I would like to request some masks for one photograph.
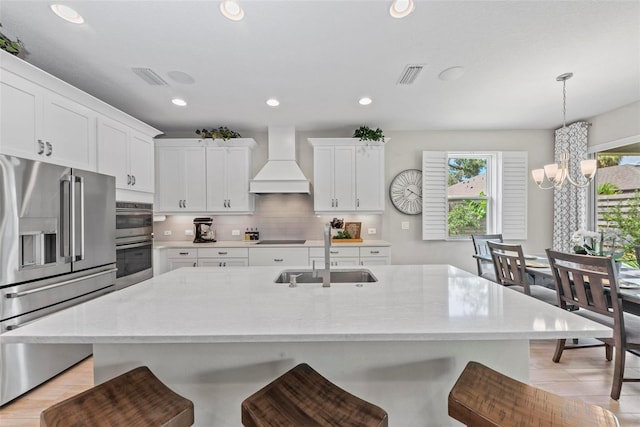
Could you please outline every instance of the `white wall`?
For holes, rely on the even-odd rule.
[[[549,163],[553,157],[553,131],[546,130],[518,131],[435,131],[413,132],[389,132],[385,134],[393,139],[386,147],[386,178],[387,188],[394,176],[402,170],[410,168],[421,169],[422,150],[477,150],[521,150],[528,151],[529,168]],[[422,241],[421,215],[410,216],[400,213],[388,202],[383,221],[383,239],[392,242],[392,263],[400,264],[445,263],[455,265],[468,271],[475,272],[475,263],[472,258],[473,248],[470,240],[458,241]],[[528,201],[528,240],[521,242],[526,252],[533,253],[543,252],[552,243],[552,214],[553,192],[536,189],[534,182],[529,180]],[[402,221],[409,221],[410,230],[401,230]]]
[[[631,137],[639,137],[636,141],[640,141],[640,101],[636,102],[609,112],[587,119],[592,125],[589,131],[589,148],[597,145]]]

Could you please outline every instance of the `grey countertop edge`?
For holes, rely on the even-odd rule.
[[[237,241],[218,241],[214,243],[194,243],[190,241],[154,241],[154,249],[192,248],[252,248],[276,247],[281,248],[286,247],[299,248],[324,247],[323,240],[307,240],[302,244],[262,244],[258,245],[256,241],[249,241],[239,240]],[[385,246],[390,247],[392,243],[382,240],[364,240],[360,243],[335,243],[331,246],[340,247],[360,247]]]

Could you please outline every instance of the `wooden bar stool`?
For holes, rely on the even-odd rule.
[[[242,402],[242,423],[245,427],[286,426],[303,426],[307,427],[320,426],[363,427],[388,427],[388,415],[383,409],[359,398],[336,386],[314,370],[308,364],[304,363],[296,366]]]
[[[164,385],[145,365],[132,370],[52,406],[44,410],[41,415],[41,427],[108,426],[139,426],[186,427],[194,424],[194,407],[191,401],[177,394]]]
[[[619,427],[618,420],[614,414],[601,407],[561,397],[515,380],[476,362],[469,362],[449,394],[448,403],[448,412],[450,416],[468,426],[481,427],[536,427],[543,426],[566,427],[590,426],[595,427]]]

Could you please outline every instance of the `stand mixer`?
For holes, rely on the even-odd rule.
[[[201,243],[216,242],[215,237],[215,232],[212,227],[213,219],[209,217],[196,217],[193,221],[195,228],[195,235],[193,243]]]

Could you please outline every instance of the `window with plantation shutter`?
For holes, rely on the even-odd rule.
[[[473,234],[489,234],[502,233],[505,240],[523,240],[527,238],[527,153],[518,151],[500,152],[467,152],[423,151],[423,240],[442,240],[466,238]]]

